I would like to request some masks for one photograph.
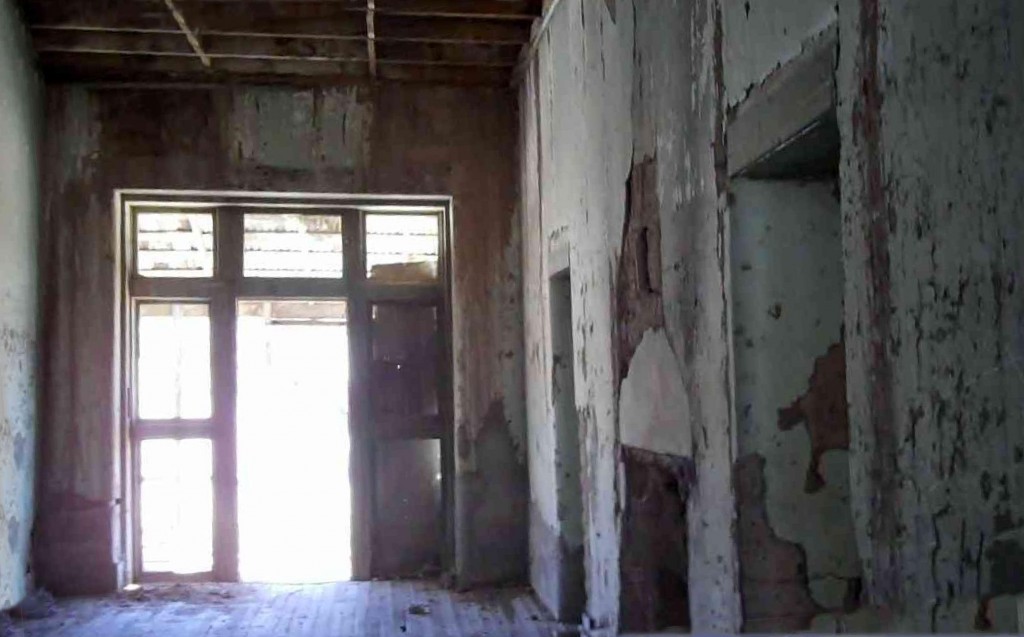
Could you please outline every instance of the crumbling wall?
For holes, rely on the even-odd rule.
[[[584,491],[587,601],[586,623],[594,634],[612,633],[618,625],[621,583],[619,565],[622,498],[618,445],[627,439],[645,449],[694,459],[694,486],[687,500],[688,580],[700,583],[700,594],[690,597],[693,630],[736,631],[740,623],[731,465],[733,449],[726,292],[728,220],[720,171],[724,158],[721,134],[723,85],[720,70],[720,19],[715,2],[562,0],[521,85],[522,195],[524,203],[524,253],[528,258],[525,293],[531,445],[544,454],[550,421],[544,418],[548,376],[543,371],[547,307],[541,279],[546,271],[528,263],[536,255],[543,260],[551,242],[566,242],[572,271],[577,405],[580,415]],[[531,464],[531,492],[535,503],[551,502],[553,462],[546,455],[537,469]]]
[[[844,249],[847,256],[846,312],[851,439],[852,494],[858,543],[866,562],[866,593],[879,612],[899,628],[953,632],[991,625],[1012,631],[1017,628],[998,612],[1009,595],[1024,594],[1024,376],[1022,370],[1024,299],[1019,281],[1024,250],[1024,161],[1020,151],[1024,141],[1024,4],[983,0],[844,0],[840,5],[839,119],[843,149],[841,172]]]
[[[33,518],[33,488],[35,475],[37,326],[37,230],[39,213],[38,194],[38,142],[40,127],[41,85],[35,74],[28,38],[12,2],[0,0],[0,183],[0,611],[20,602],[30,584],[29,541]]]
[[[740,179],[731,182],[733,303],[738,441],[737,479],[740,530],[739,537],[745,631],[805,630],[819,613],[851,611],[857,606],[861,572],[850,505],[845,353],[843,338],[843,259],[838,195],[835,182],[755,181]]]
[[[618,602],[617,533],[615,523],[615,432],[612,343],[612,297],[615,236],[621,231],[630,142],[629,133],[620,123],[629,113],[629,47],[619,39],[632,30],[614,25],[604,5],[570,0],[561,4],[540,44],[536,60],[521,83],[521,132],[525,150],[521,163],[524,202],[524,255],[540,256],[540,265],[528,264],[525,306],[530,365],[527,378],[530,409],[531,450],[544,449],[555,436],[550,364],[550,302],[546,292],[548,276],[558,271],[564,249],[571,272],[574,354],[575,402],[579,417],[587,600],[586,614],[594,626],[611,625]],[[553,456],[539,456],[530,480],[535,512],[531,524],[536,530],[531,552],[534,562],[547,551],[543,537],[558,538],[567,534],[555,509],[556,467]],[[584,57],[585,41],[597,51],[606,46],[603,57]],[[544,572],[534,567],[534,584],[540,583]],[[587,181],[600,187],[588,193]],[[608,83],[598,80],[605,73]]]
[[[655,439],[622,414],[624,396],[634,411],[633,367],[660,360],[664,374],[678,374],[686,398],[674,404],[692,435],[694,483],[688,502],[692,629],[734,631],[741,625],[739,571],[772,579],[777,596],[756,599],[770,621],[773,603],[788,604],[790,627],[935,629],[1016,628],[1007,616],[1021,590],[1022,412],[1020,259],[1023,193],[1019,178],[1024,84],[1016,70],[1024,64],[1024,8],[1013,2],[854,0],[808,2],[752,0],[638,2],[562,0],[521,87],[522,119],[524,200],[531,216],[524,227],[525,254],[544,256],[548,243],[567,231],[576,314],[578,401],[583,429],[588,619],[593,629],[615,628],[622,582],[616,573],[623,483],[614,473],[616,444]],[[734,395],[731,351],[742,351],[753,325],[729,315],[731,302],[752,303],[757,325],[771,327],[803,301],[738,297],[745,275],[730,264],[733,226],[726,200],[724,113],[837,19],[839,23],[838,116],[842,136],[840,252],[831,226],[826,235],[844,270],[843,319],[815,325],[810,313],[796,317],[804,330],[784,382],[766,369],[737,369]],[[650,296],[622,295],[620,283],[637,254],[631,215],[657,207],[662,279],[648,278]],[[541,286],[526,287],[527,349],[532,352],[544,342]],[[739,490],[739,544],[765,548],[737,559],[734,483]],[[764,390],[746,414],[740,401],[755,375]],[[526,379],[530,396],[549,378],[531,366]],[[837,284],[814,302],[839,305]],[[671,351],[679,372],[664,363],[649,351]],[[532,486],[535,499],[547,482],[542,471]],[[530,411],[531,436],[546,425]],[[639,174],[643,204],[631,202]]]
[[[621,519],[622,543],[620,554],[622,587],[620,602],[620,630],[625,633],[688,632],[690,623],[686,505],[692,480],[692,466],[688,459],[650,452],[623,445],[620,449],[622,491],[624,501]]]
[[[739,578],[736,539],[736,514],[732,467],[735,451],[735,410],[733,406],[729,306],[729,222],[725,186],[723,35],[720,3],[712,1],[637,2],[636,9],[633,99],[634,163],[645,157],[656,157],[658,165],[657,193],[660,214],[662,279],[666,335],[681,372],[688,410],[679,425],[692,431],[695,482],[688,499],[690,612],[693,631],[736,632],[740,627]]]
[[[120,535],[121,493],[115,334],[118,300],[113,190],[119,188],[226,189],[402,194],[451,194],[454,198],[453,301],[455,385],[457,579],[463,584],[523,578],[526,561],[527,486],[523,402],[519,225],[514,184],[515,96],[509,90],[385,85],[307,90],[250,87],[135,89],[58,85],[49,88],[44,203],[48,218],[44,243],[48,296],[44,337],[48,345],[37,555],[43,582],[63,592],[106,591],[117,585],[124,553]]]

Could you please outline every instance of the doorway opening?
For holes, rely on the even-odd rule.
[[[744,629],[750,632],[798,631],[807,629],[817,614],[854,612],[860,604],[861,570],[850,503],[849,430],[846,377],[843,232],[840,198],[840,139],[834,103],[821,103],[822,112],[811,121],[796,121],[788,128],[800,131],[733,176],[730,187],[732,299],[737,434],[736,483]],[[834,44],[825,47],[790,77],[818,78],[826,96],[831,95]],[[777,604],[781,594],[788,600],[784,607]]]
[[[240,581],[274,583],[316,583],[436,573],[451,566],[452,450],[451,338],[448,237],[450,202],[447,198],[401,198],[120,191],[125,251],[124,428],[128,551],[133,581]]]
[[[580,621],[586,604],[584,561],[584,532],[579,421],[575,398],[574,349],[572,318],[572,287],[570,270],[566,269],[550,278],[550,304],[553,400],[556,433],[556,492],[560,514],[562,557],[558,579],[559,599],[556,614],[560,620],[573,622]]]
[[[239,574],[242,581],[297,583],[344,581],[351,577],[351,488],[349,480],[348,385],[348,344],[347,307],[344,301],[263,300],[239,300],[237,315],[237,420],[239,543]]]

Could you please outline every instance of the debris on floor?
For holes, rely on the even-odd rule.
[[[34,592],[29,594],[25,599],[9,611],[10,617],[17,620],[33,620],[46,618],[54,614],[56,603],[52,595],[47,591],[43,589],[39,589]]]
[[[215,584],[195,584],[178,583],[174,584],[138,586],[126,589],[120,594],[120,599],[129,602],[179,602],[197,604],[215,604],[227,602],[245,594],[246,588],[238,585],[230,586]]]
[[[19,637],[20,633],[7,613],[0,613],[0,637]]]
[[[390,637],[434,635],[457,637],[498,637],[516,635],[547,637],[557,624],[544,620],[544,613],[535,598],[526,589],[504,589],[460,595],[427,581],[391,581],[387,582],[346,582],[317,585],[217,584],[142,585],[114,596],[60,599],[53,617],[35,621],[14,621],[15,633],[7,634],[0,628],[0,637],[123,637],[201,635],[208,637],[362,637],[370,634]]]

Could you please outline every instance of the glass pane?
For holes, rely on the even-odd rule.
[[[245,214],[244,219],[244,275],[250,277],[291,278],[340,278],[343,274],[343,250],[342,217],[337,215],[292,214]]]
[[[136,215],[137,235],[137,268],[140,275],[146,277],[182,277],[189,278],[212,277],[214,272],[213,213],[157,212],[147,212]]]
[[[366,249],[367,277],[385,283],[410,283],[435,281],[437,276],[439,241],[438,215],[406,214],[366,214]]]
[[[144,571],[183,574],[208,572],[212,570],[213,525],[212,444],[208,439],[178,440],[143,440],[140,445],[141,500],[140,505],[142,558]]]
[[[138,334],[138,416],[143,419],[204,419],[211,417],[212,409],[209,309],[207,305],[194,303],[147,303],[139,305]]]
[[[237,336],[237,410],[239,566],[242,581],[306,583],[347,580],[351,575],[351,490],[349,482],[348,378],[349,363],[346,303],[342,301],[246,301],[238,303]]]
[[[372,400],[375,417],[406,417],[438,415],[438,380],[439,362],[437,312],[435,307],[394,304],[381,304],[373,306],[372,346],[373,350],[372,383]]]
[[[442,542],[442,494],[441,441],[435,439],[390,441],[376,445],[375,463],[376,495],[375,540],[381,550],[373,555],[375,575],[383,577],[420,577],[438,572],[440,565],[440,550]]]

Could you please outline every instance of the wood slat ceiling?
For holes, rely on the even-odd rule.
[[[533,23],[542,13],[544,0],[21,0],[21,4],[45,76],[57,80],[164,82],[168,81],[237,82],[247,81],[298,84],[350,83],[354,81],[387,80],[461,84],[508,84],[523,45],[529,42]]]

